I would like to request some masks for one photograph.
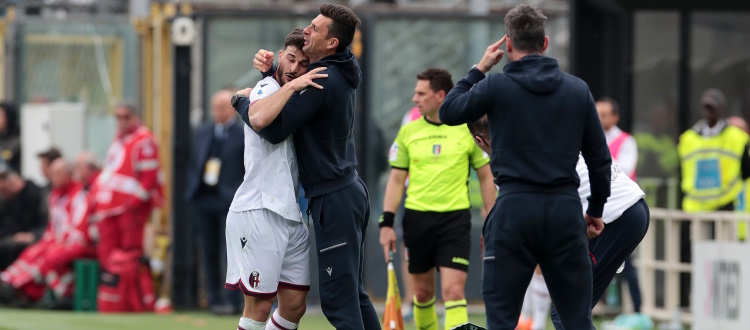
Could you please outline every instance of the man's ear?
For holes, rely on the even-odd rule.
[[[337,48],[339,44],[339,40],[336,38],[331,38],[327,40],[329,41],[328,42],[327,49],[335,49]]]
[[[447,94],[446,93],[444,90],[439,90],[437,93],[438,100],[442,103],[444,100]]]
[[[547,48],[549,43],[549,37],[547,36],[545,36],[545,38],[542,51],[546,51]]]

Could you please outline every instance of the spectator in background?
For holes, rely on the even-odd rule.
[[[0,301],[13,302],[18,298],[32,302],[40,301],[48,287],[53,294],[58,307],[71,307],[74,275],[71,267],[74,260],[94,255],[94,249],[88,238],[87,231],[88,225],[87,215],[88,203],[84,186],[72,179],[72,167],[60,157],[51,164],[49,170],[52,189],[49,198],[50,219],[42,239],[24,250],[15,262],[0,274]]]
[[[750,179],[746,179],[743,186],[743,190],[738,197],[735,203],[735,210],[739,212],[750,212]],[[742,117],[732,116],[727,119],[728,125],[737,127],[746,133],[750,134],[750,128],[747,123]],[[747,222],[737,222],[737,236],[740,241],[746,240],[747,236]]]
[[[52,162],[62,157],[61,152],[56,147],[52,147],[47,150],[43,152],[37,154],[40,161],[41,171],[47,182],[46,184],[41,187],[44,193],[44,199],[48,196],[51,189],[50,166]]]
[[[21,178],[15,170],[6,167],[0,170],[0,219],[0,270],[7,268],[27,246],[31,245],[41,237],[47,222],[46,208],[42,204],[46,203],[42,196],[42,190],[32,182]]]
[[[18,172],[20,169],[21,155],[20,134],[18,113],[15,105],[7,102],[0,102],[0,151],[2,159],[12,168]]]
[[[735,202],[743,187],[742,181],[750,177],[750,157],[748,146],[750,138],[742,129],[727,124],[727,120],[722,118],[726,105],[726,99],[721,91],[712,88],[705,91],[701,99],[701,106],[705,117],[680,136],[678,150],[681,162],[682,181],[681,185],[684,196],[682,206],[686,212],[706,212],[720,210],[734,210]]]
[[[74,176],[78,182],[82,183],[85,190],[90,191],[93,185],[101,171],[100,164],[96,156],[92,153],[88,151],[83,151],[77,156],[74,166]]]
[[[150,281],[147,285],[138,280],[137,276],[150,277],[150,270],[141,261],[143,257],[143,242],[145,226],[154,207],[160,207],[163,201],[162,186],[162,178],[157,145],[151,132],[141,124],[139,109],[135,105],[128,103],[119,103],[115,109],[118,132],[108,151],[103,168],[95,183],[97,187],[93,217],[98,222],[96,226],[99,239],[97,245],[97,256],[103,269],[103,277],[111,278],[120,277],[120,281],[103,282],[99,289],[100,293],[105,292],[108,297],[113,297],[108,301],[98,300],[100,310],[111,311],[133,311],[152,310],[155,299]],[[136,305],[126,297],[118,295],[129,292],[139,292]],[[124,273],[117,273],[110,264],[128,265],[119,268]],[[123,290],[128,285],[136,286],[139,290]],[[124,278],[124,276],[135,273],[140,275]]]
[[[635,138],[629,134],[621,130],[617,125],[620,119],[619,105],[614,99],[605,96],[596,102],[596,107],[605,135],[606,140],[612,157],[612,162],[616,165],[635,182],[636,178],[636,168],[638,161],[638,148]],[[640,313],[641,298],[637,272],[633,265],[631,257],[629,256],[625,259],[624,268],[621,274],[627,281],[635,312]]]
[[[200,234],[204,286],[207,293],[209,306],[212,313],[216,314],[231,315],[243,308],[244,299],[241,293],[227,290],[223,290],[226,276],[226,240],[225,235],[226,217],[236,191],[242,182],[244,173],[244,133],[242,123],[237,120],[235,112],[229,101],[235,93],[229,90],[219,90],[213,96],[211,102],[213,123],[206,124],[199,128],[196,134],[188,168],[187,186],[185,196],[186,201],[194,207],[197,224],[192,228],[197,228]]]
[[[596,102],[596,107],[605,135],[606,140],[609,147],[612,158],[612,162],[616,165],[634,181],[636,180],[636,166],[638,162],[638,149],[635,138],[629,134],[621,130],[617,125],[620,119],[619,104],[613,99],[608,97],[604,97]]]

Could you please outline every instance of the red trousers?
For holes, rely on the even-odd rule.
[[[98,222],[97,226],[99,234],[99,238],[96,251],[100,265],[106,265],[108,259],[116,249],[123,251],[143,251],[143,242],[144,228],[150,216],[152,208],[149,206],[140,206],[121,214],[105,218]]]
[[[78,245],[68,245],[47,241],[40,241],[24,250],[17,260],[0,274],[0,279],[10,284],[21,294],[34,301],[41,299],[47,287],[51,289],[57,297],[71,296],[73,291],[74,277],[72,269],[72,264],[76,259],[92,257],[95,255],[93,247]]]

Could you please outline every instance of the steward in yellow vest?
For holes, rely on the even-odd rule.
[[[729,126],[725,119],[720,119],[725,106],[724,98],[720,91],[713,89],[709,89],[704,94],[702,101],[702,106],[705,118],[680,136],[678,147],[678,153],[680,158],[682,175],[681,187],[684,194],[682,206],[686,212],[705,212],[717,210],[734,210],[734,204],[744,186],[744,180],[750,177],[750,155],[748,151],[748,142],[750,138],[747,133],[734,126]]]

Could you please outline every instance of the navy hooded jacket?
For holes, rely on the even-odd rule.
[[[580,180],[575,169],[579,153],[582,153],[589,170],[591,192],[587,214],[601,218],[604,205],[610,194],[611,157],[598,116],[593,98],[585,82],[578,78],[560,71],[556,59],[538,55],[528,55],[519,60],[508,63],[504,68],[504,74],[490,74],[486,79],[482,72],[475,68],[459,81],[446,97],[439,111],[440,120],[447,125],[456,125],[476,121],[487,113],[491,140],[491,168],[501,195],[517,192],[551,192],[578,196],[577,190]]]
[[[322,66],[328,68],[321,73],[329,74],[327,78],[314,80],[324,89],[310,87],[300,92],[296,92],[288,101],[277,118],[270,125],[255,133],[273,144],[280,143],[292,134],[299,167],[300,181],[308,198],[327,194],[344,188],[355,182],[357,178],[356,167],[357,163],[353,130],[355,114],[355,99],[356,89],[362,81],[361,70],[351,51],[347,49],[323,58],[309,65],[308,71]],[[243,121],[250,126],[248,115],[249,99],[243,98],[236,106]]]

